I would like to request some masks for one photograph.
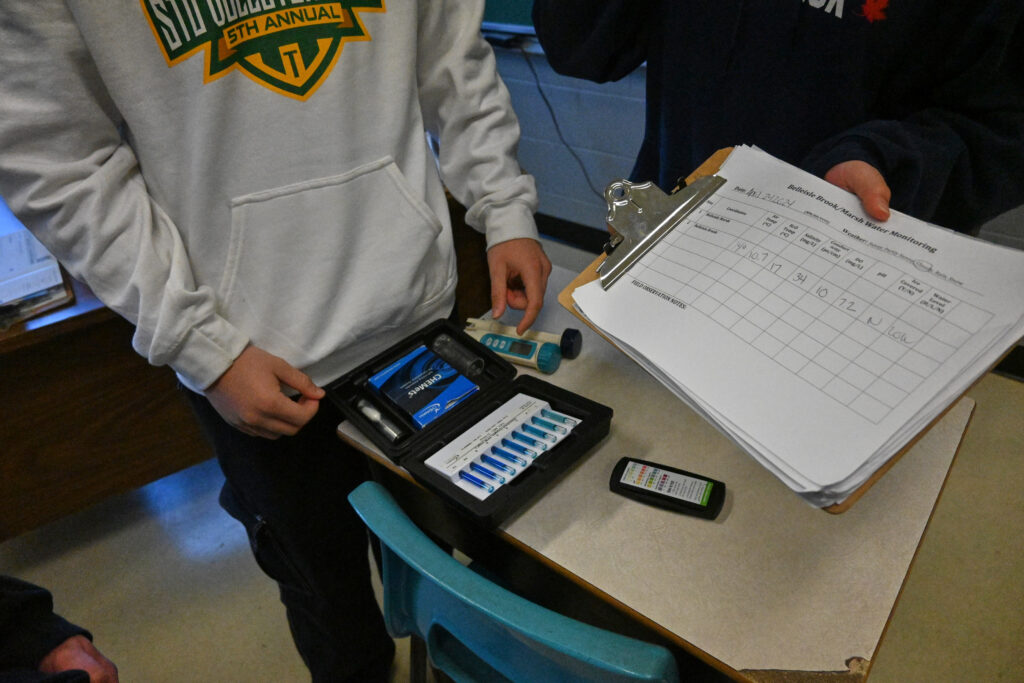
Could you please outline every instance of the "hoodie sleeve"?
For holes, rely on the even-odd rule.
[[[212,290],[194,285],[189,259],[177,228],[149,194],[136,157],[126,139],[123,122],[107,93],[65,3],[11,0],[0,7],[0,137],[0,192],[16,215],[75,277],[85,281],[104,303],[137,326],[132,345],[154,365],[171,365],[193,389],[202,390],[217,380],[249,340],[219,315]]]
[[[881,95],[893,100],[893,116],[868,121],[817,144],[800,164],[807,170],[822,177],[833,165],[846,160],[863,160],[879,169],[891,187],[893,208],[959,231],[972,232],[987,220],[1024,202],[1024,68],[1024,4],[1016,0],[997,0],[936,9],[939,24],[920,31],[920,41],[912,47],[911,54],[890,77]]]
[[[89,632],[67,621],[53,612],[52,596],[47,590],[12,577],[0,575],[0,671],[19,669],[35,670],[43,658],[64,641],[76,635],[83,635],[92,640]]]
[[[538,238],[533,216],[538,203],[534,179],[520,168],[517,158],[520,130],[507,89],[497,73],[494,53],[480,33],[483,9],[483,0],[431,0],[419,2],[420,17],[418,55],[419,96],[428,132],[437,137],[439,145],[439,169],[446,187],[461,204],[467,207],[466,223],[486,234],[487,247],[515,238]]]
[[[561,74],[599,82],[615,81],[629,74],[647,59],[648,30],[651,0],[534,0],[532,18],[538,38],[553,69]]]

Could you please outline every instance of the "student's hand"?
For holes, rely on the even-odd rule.
[[[891,197],[891,191],[880,172],[868,163],[861,161],[847,161],[834,166],[825,174],[824,179],[833,184],[852,192],[858,196],[866,213],[873,218],[880,221],[886,221],[890,214],[889,204]]]
[[[84,636],[76,635],[66,640],[51,651],[40,663],[38,668],[41,673],[54,674],[74,670],[82,670],[89,674],[91,683],[118,683],[118,674],[116,666],[96,649],[92,642]]]
[[[551,265],[541,246],[535,239],[520,238],[499,243],[488,249],[487,254],[491,283],[492,316],[497,319],[504,314],[506,305],[518,310],[526,310],[516,330],[521,334],[534,322],[542,307],[548,278],[551,271]]]
[[[205,393],[212,405],[228,423],[249,435],[275,439],[283,435],[293,435],[315,415],[325,391],[315,385],[308,376],[282,359],[250,344],[229,368]],[[282,392],[282,384],[299,392],[299,398],[294,401]]]

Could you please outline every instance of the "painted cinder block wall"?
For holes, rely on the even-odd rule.
[[[506,48],[496,47],[498,68],[510,91],[522,128],[522,138],[519,152],[520,164],[536,177],[540,196],[539,213],[604,231],[604,199],[597,194],[611,181],[628,176],[642,139],[643,128],[645,71],[642,67],[618,82],[602,84],[561,76],[551,69],[535,41],[528,39],[522,47]],[[1024,206],[995,218],[982,228],[981,238],[1024,250]],[[559,138],[549,110],[538,90],[537,80],[551,105],[565,139],[579,158],[590,177],[589,183],[577,161]],[[531,64],[536,72],[536,78],[529,68]]]

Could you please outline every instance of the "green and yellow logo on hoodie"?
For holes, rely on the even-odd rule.
[[[382,0],[139,0],[170,67],[205,49],[205,82],[210,82],[237,68],[255,81],[279,93],[301,100],[309,98],[331,71],[346,41],[363,41],[371,39],[357,15],[361,11],[387,11]]]

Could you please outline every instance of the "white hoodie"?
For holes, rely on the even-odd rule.
[[[106,304],[136,324],[133,346],[154,365],[170,364],[187,386],[200,392],[216,380],[250,342],[289,361],[321,385],[427,322],[450,313],[454,300],[455,266],[444,186],[468,209],[467,222],[486,233],[488,246],[513,238],[534,237],[535,183],[515,162],[519,130],[489,47],[479,36],[483,0],[300,0],[5,0],[0,6],[0,196],[45,245]],[[439,159],[430,152],[425,130],[439,140]]]

